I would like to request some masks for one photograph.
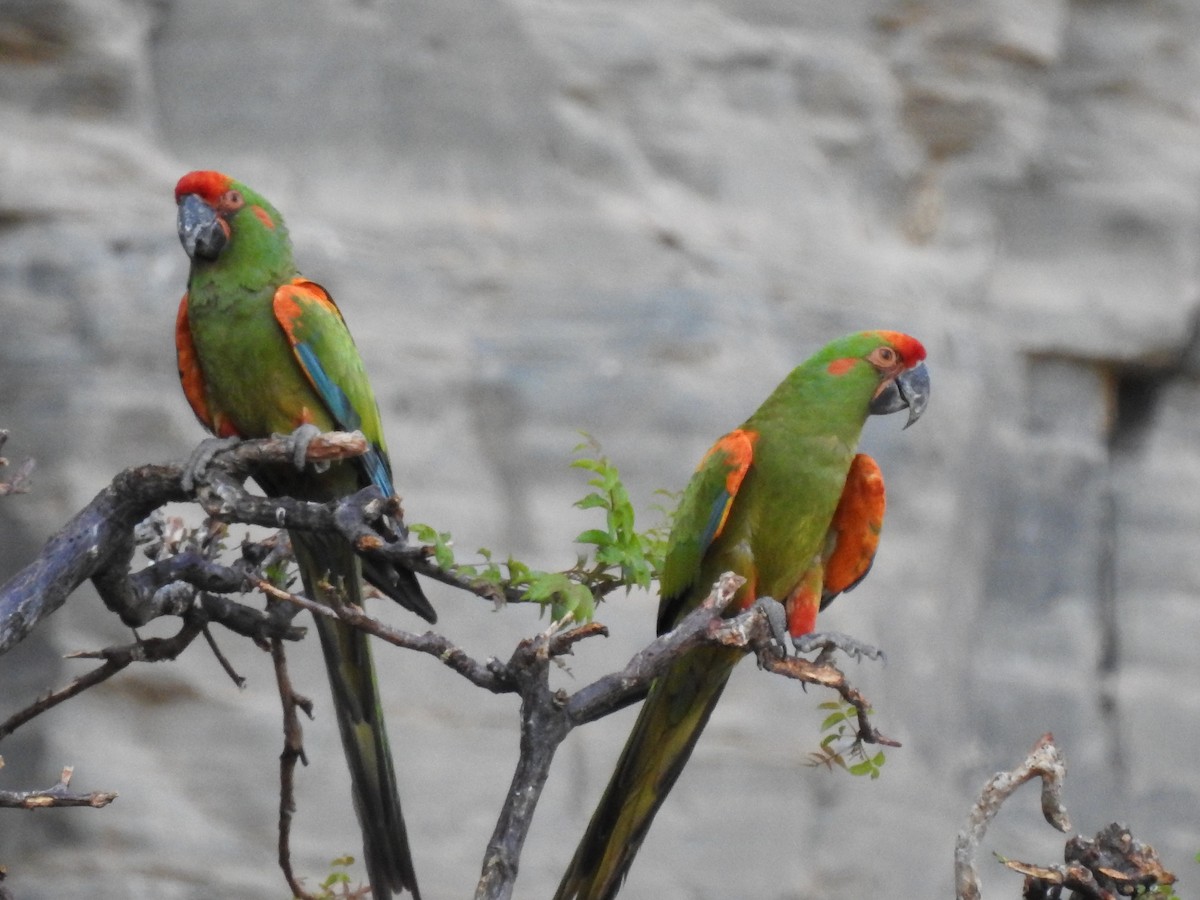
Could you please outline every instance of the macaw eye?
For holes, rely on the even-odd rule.
[[[221,197],[221,206],[231,211],[239,209],[245,204],[244,198],[240,192],[236,190],[229,190]]]
[[[880,363],[890,366],[896,362],[897,356],[896,351],[888,347],[880,347],[877,351],[877,358]]]

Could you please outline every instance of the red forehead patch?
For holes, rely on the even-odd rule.
[[[215,205],[219,199],[231,186],[232,180],[229,176],[213,171],[193,171],[182,177],[177,184],[175,190],[176,203],[183,197],[189,194],[194,194],[198,195],[209,204]]]
[[[900,353],[906,367],[914,366],[926,358],[926,351],[920,341],[906,334],[900,332],[880,330],[878,334]]]

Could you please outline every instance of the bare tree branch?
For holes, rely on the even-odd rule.
[[[303,745],[303,731],[296,709],[302,710],[311,720],[313,707],[311,700],[296,693],[291,685],[283,642],[275,638],[271,643],[271,650],[283,712],[284,747],[280,755],[280,807],[278,831],[278,861],[294,897],[300,900],[316,900],[310,893],[306,892],[295,875],[291,862],[290,851],[291,822],[296,810],[294,792],[294,775],[297,762],[308,765]]]
[[[48,542],[36,559],[0,587],[0,654],[22,640],[40,621],[57,610],[80,584],[92,578],[103,600],[133,628],[159,615],[178,615],[187,599],[160,590],[168,573],[196,565],[217,583],[209,590],[217,590],[234,575],[194,559],[170,564],[143,577],[128,574],[134,550],[134,528],[162,504],[190,499],[181,486],[183,467],[176,465],[147,465],[124,470]],[[244,478],[253,465],[291,463],[291,449],[285,438],[245,442],[214,457],[213,472],[234,473]],[[366,451],[362,435],[335,433],[314,438],[309,449],[309,460],[316,461],[352,456]],[[211,492],[203,485],[197,492],[208,497]],[[283,506],[305,506],[291,501]],[[225,477],[233,484],[234,474]]]
[[[308,701],[295,694],[288,677],[282,641],[298,639],[305,631],[290,623],[300,609],[340,619],[393,645],[432,655],[479,688],[521,696],[520,759],[486,853],[476,897],[510,898],[521,852],[556,750],[570,730],[636,702],[679,656],[697,647],[717,644],[755,653],[762,668],[802,682],[831,687],[859,710],[858,740],[895,745],[870,726],[867,702],[823,656],[815,662],[785,656],[772,634],[766,610],[760,604],[726,619],[723,612],[744,580],[730,572],[723,575],[706,601],[669,632],[655,639],[619,671],[570,693],[549,687],[550,665],[584,639],[608,632],[599,622],[567,629],[562,622],[518,644],[508,661],[478,661],[448,639],[433,632],[416,634],[390,627],[350,604],[323,605],[274,585],[261,572],[280,544],[243,544],[241,559],[228,566],[213,560],[225,528],[211,528],[203,541],[170,539],[188,529],[158,527],[160,558],[131,575],[137,524],[165,502],[188,499],[181,466],[145,466],[123,472],[47,544],[39,558],[0,589],[0,653],[22,639],[42,619],[54,612],[83,580],[91,577],[105,603],[133,627],[167,614],[183,618],[176,636],[74,655],[104,659],[104,664],[0,724],[0,736],[135,662],[173,659],[202,633],[232,678],[239,679],[214,645],[207,626],[215,621],[271,650],[284,713],[284,745],[280,760],[279,862],[295,895],[307,896],[291,868],[289,844],[294,802],[293,783],[295,764],[305,758],[297,708],[309,711]],[[193,497],[211,517],[222,521],[341,534],[365,557],[403,566],[492,601],[521,600],[520,592],[439,568],[429,549],[406,544],[399,500],[369,488],[330,504],[254,496],[242,484],[256,465],[292,465],[293,444],[285,439],[246,442],[216,452],[198,480]],[[317,436],[308,446],[309,461],[345,458],[366,450],[362,436],[337,433]],[[265,610],[257,610],[224,596],[256,589],[269,597]]]
[[[245,590],[250,568],[227,568],[197,555],[182,554],[130,574],[136,526],[161,505],[193,498],[182,486],[182,465],[147,465],[123,471],[47,543],[37,558],[0,587],[0,654],[22,640],[43,619],[54,612],[79,585],[91,578],[105,603],[132,628],[164,615],[179,615],[198,598],[196,592],[175,586],[187,581],[209,593],[200,596],[210,619],[265,644],[277,633],[278,623],[264,622],[261,614],[211,596]],[[390,533],[385,521],[402,517],[399,500],[370,487],[333,503],[322,504],[288,498],[266,498],[252,494],[241,484],[256,466],[292,464],[292,446],[284,437],[244,442],[215,454],[193,496],[208,514],[221,520],[270,527],[342,533],[363,555],[401,566],[495,602],[521,600],[520,589],[501,591],[493,584],[439,568],[423,547],[414,547]],[[314,437],[308,448],[308,461],[317,463],[361,455],[368,446],[360,433],[331,432]],[[294,641],[298,633],[279,635]]]
[[[608,633],[598,622],[563,631],[558,622],[536,636],[521,641],[507,662],[475,660],[446,638],[431,632],[419,635],[390,627],[350,604],[332,608],[260,581],[257,586],[263,591],[320,616],[335,617],[396,646],[432,655],[475,685],[497,693],[517,693],[521,696],[520,755],[510,788],[486,852],[481,877],[474,896],[479,900],[500,900],[511,897],[523,845],[558,745],[575,726],[592,722],[643,698],[652,684],[684,652],[708,644],[719,644],[757,653],[764,668],[800,681],[832,688],[857,707],[860,714],[859,740],[897,745],[878,734],[867,718],[867,701],[848,684],[839,669],[794,658],[780,659],[765,610],[757,605],[729,619],[721,616],[744,579],[732,573],[724,574],[706,601],[674,628],[637,653],[622,670],[603,677],[571,694],[549,688],[550,663],[585,638]]]
[[[92,792],[84,794],[69,792],[69,785],[73,772],[73,767],[68,766],[63,768],[59,783],[45,790],[15,791],[0,791],[0,808],[42,809],[56,807],[78,807],[101,808],[108,805],[118,796],[116,792]]]
[[[999,772],[987,782],[973,807],[966,826],[957,838],[955,853],[956,900],[978,900],[981,896],[976,861],[979,846],[990,822],[1005,801],[1024,783],[1036,777],[1042,778],[1041,802],[1043,815],[1052,826],[1063,832],[1070,830],[1071,826],[1061,795],[1066,772],[1066,765],[1050,733],[1046,733],[1040,738],[1022,764],[1010,772]]]
[[[369,615],[357,606],[345,605],[334,608],[279,588],[261,579],[255,585],[265,593],[309,611],[314,615],[340,619],[395,646],[428,654],[437,658],[444,664],[476,685],[496,693],[513,692],[515,688],[496,663],[481,663],[473,659],[447,638],[433,632],[426,632],[420,635],[392,627]]]
[[[155,662],[175,659],[202,631],[203,623],[194,617],[190,621],[186,620],[179,632],[168,638],[139,639],[135,643],[96,651],[79,651],[69,654],[67,658],[104,659],[102,665],[75,679],[65,687],[49,693],[11,716],[0,725],[0,741],[11,734],[18,728],[39,715],[92,687],[107,680],[134,662]]]

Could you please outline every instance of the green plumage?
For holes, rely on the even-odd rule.
[[[731,615],[763,595],[784,601],[820,563],[832,517],[839,502],[859,437],[884,376],[868,358],[887,343],[891,333],[867,332],[836,340],[794,370],[739,429],[719,441],[694,474],[679,504],[660,581],[659,634],[667,632],[706,598],[721,573],[732,570],[748,580],[726,612]],[[555,896],[560,900],[602,900],[616,895],[660,805],[678,778],[742,653],[724,648],[704,647],[681,658],[652,687],[607,788]],[[746,463],[744,477],[736,478],[739,463]]]
[[[215,434],[252,438],[290,432],[306,422],[321,430],[360,429],[373,447],[366,458],[334,464],[325,472],[282,466],[257,477],[267,493],[318,501],[337,499],[372,483],[392,494],[391,474],[378,409],[357,350],[336,308],[320,286],[298,279],[287,231],[280,214],[258,193],[217,173],[186,175],[177,188],[181,238],[193,261],[177,329],[180,372],[185,392],[198,416]],[[350,772],[373,897],[384,898],[408,888],[419,897],[367,635],[336,621],[318,616],[316,623],[332,690],[333,703]],[[295,531],[291,537],[305,590],[312,599],[331,604],[330,585],[352,604],[363,605],[361,562],[346,543],[335,537]],[[431,620],[434,615],[411,572],[370,570],[370,577],[385,592]]]

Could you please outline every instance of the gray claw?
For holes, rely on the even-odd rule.
[[[307,455],[309,447],[314,439],[322,433],[318,427],[310,423],[304,423],[299,426],[289,435],[279,435],[279,437],[284,438],[290,443],[294,466],[298,471],[303,471],[307,464]],[[314,464],[318,471],[322,470],[319,464]],[[320,465],[328,467],[328,463]]]
[[[754,604],[755,607],[763,610],[774,641],[778,644],[783,656],[787,656],[788,635],[786,610],[782,603],[768,596],[758,597]]]
[[[181,478],[181,485],[184,490],[189,493],[193,491],[198,481],[202,481],[205,472],[215,455],[238,445],[242,439],[235,436],[224,438],[206,438],[192,452],[184,466]]]
[[[860,641],[846,634],[835,632],[814,632],[791,639],[797,653],[807,653],[817,650],[821,650],[815,661],[824,664],[832,655],[833,651],[839,649],[859,662],[864,658],[877,659],[886,662],[885,652],[874,646]]]

